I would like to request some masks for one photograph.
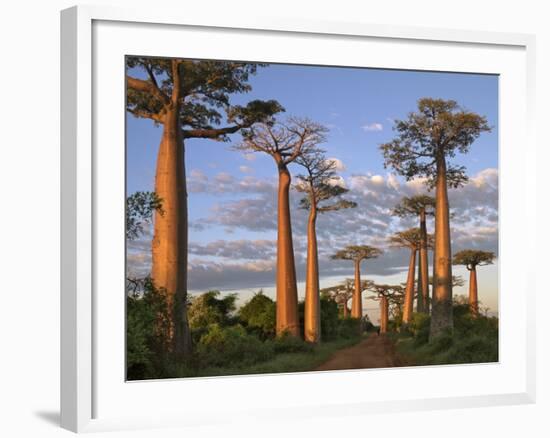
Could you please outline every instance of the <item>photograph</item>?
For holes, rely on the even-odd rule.
[[[125,290],[110,291],[126,295],[126,381],[162,379],[494,363],[499,361],[499,80],[498,74],[388,69],[351,66],[266,63],[256,61],[125,56],[126,109],[125,130],[126,164],[125,235],[126,241]]]

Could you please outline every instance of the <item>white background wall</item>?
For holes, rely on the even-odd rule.
[[[72,1],[59,0],[3,2],[0,18],[0,292],[0,435],[7,437],[44,437],[70,435],[57,427],[59,396],[59,29],[59,10],[73,5]],[[537,34],[537,124],[539,135],[539,156],[533,158],[539,177],[540,201],[544,201],[549,190],[546,167],[549,145],[543,141],[543,133],[550,115],[546,102],[549,97],[550,67],[550,14],[544,9],[545,1],[466,0],[454,1],[433,0],[339,1],[314,1],[280,0],[267,2],[238,0],[194,1],[95,1],[99,4],[191,8],[208,14],[212,10],[223,11],[228,18],[240,14],[289,16],[328,20],[355,21],[527,33]],[[259,430],[240,424],[218,430],[210,427],[180,431],[171,430],[132,432],[139,436],[250,436],[261,437],[332,436],[356,435],[367,436],[477,437],[482,436],[550,436],[550,402],[548,325],[541,310],[550,308],[548,294],[540,286],[538,298],[538,401],[536,405],[354,417],[271,424]],[[538,255],[525,255],[537,263],[539,272],[548,272],[548,263],[542,249],[550,247],[547,233],[540,238]],[[548,207],[540,202],[537,211],[541,228],[547,224]],[[135,436],[128,432],[117,432],[107,436]]]

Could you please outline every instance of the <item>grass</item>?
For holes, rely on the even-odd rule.
[[[219,376],[254,374],[298,372],[309,371],[314,369],[326,361],[337,351],[344,348],[352,346],[364,339],[364,337],[354,337],[356,338],[341,339],[325,342],[318,345],[314,346],[308,351],[281,353],[277,354],[272,358],[265,361],[249,365],[226,367],[210,367],[202,369],[191,369],[183,367],[176,371],[178,377],[196,377]]]

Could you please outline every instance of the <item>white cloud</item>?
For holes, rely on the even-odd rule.
[[[395,175],[390,173],[388,176],[387,181],[388,186],[394,189],[394,190],[398,190],[400,186],[400,185],[399,181]]]
[[[244,155],[243,153],[243,158],[247,161],[251,162],[256,160],[257,156],[253,153],[245,153]]]
[[[364,131],[369,132],[374,132],[381,131],[383,130],[383,126],[381,123],[377,122],[372,122],[374,123],[369,123],[364,125],[361,127]]]
[[[337,158],[331,157],[332,158],[327,158],[326,162],[332,162],[334,165],[334,169],[337,171],[342,171],[346,170],[346,166],[344,164],[341,160]]]
[[[245,165],[241,165],[240,167],[239,165],[239,170],[243,173],[253,173],[254,171],[254,169],[250,167]]]
[[[202,170],[198,169],[192,169],[189,176],[190,178],[191,179],[202,182],[206,182],[208,179],[208,177]]]
[[[345,179],[341,176],[336,176],[328,181],[328,184],[332,186],[339,186],[343,188],[347,188],[346,185]]]
[[[212,288],[235,288],[270,287],[274,283],[276,244],[274,240],[277,227],[277,183],[275,179],[260,179],[249,175],[240,179],[222,174],[205,179],[203,173],[191,171],[196,185],[202,179],[201,189],[208,193],[224,193],[226,197],[213,205],[207,217],[195,219],[191,224],[192,232],[214,228],[234,233],[234,241],[227,235],[222,239],[209,242],[189,242],[190,288],[203,291]],[[332,261],[329,256],[346,244],[367,244],[387,249],[387,236],[397,231],[417,225],[417,218],[399,218],[392,215],[392,210],[403,197],[428,192],[423,179],[418,178],[407,182],[393,174],[389,173],[385,175],[357,174],[342,180],[351,190],[343,197],[357,203],[358,207],[323,214],[318,217],[317,230],[321,276],[326,278],[332,275],[353,275],[353,266],[349,263]],[[498,170],[489,168],[471,176],[469,182],[462,188],[449,190],[449,199],[453,216],[451,222],[452,252],[472,248],[498,252]],[[307,217],[308,212],[299,208],[300,194],[291,191],[292,223],[297,275],[302,279],[305,271]],[[407,267],[407,251],[387,250],[381,258],[368,261],[367,275],[399,275]],[[128,271],[146,274],[150,268],[150,234],[128,244]],[[262,233],[255,239],[244,238],[243,230]],[[433,218],[428,219],[428,230],[433,232]],[[220,178],[230,183],[219,183]]]
[[[230,174],[225,172],[221,172],[215,176],[215,180],[219,183],[224,184],[231,184],[235,182],[235,178]]]

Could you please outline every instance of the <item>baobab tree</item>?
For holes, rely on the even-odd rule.
[[[435,188],[436,207],[435,212],[434,275],[430,335],[431,339],[446,328],[453,328],[452,307],[452,261],[449,214],[448,187],[457,188],[467,181],[465,167],[448,163],[448,159],[454,157],[457,152],[467,153],[475,140],[484,132],[489,132],[490,128],[485,117],[461,108],[454,100],[423,98],[418,101],[418,111],[409,114],[406,119],[396,121],[394,127],[398,136],[393,140],[380,146],[385,162],[386,167],[390,166],[399,174],[410,180],[417,177],[424,177],[429,188]]]
[[[398,232],[388,238],[390,246],[401,248],[408,248],[410,251],[409,265],[406,285],[405,290],[404,305],[402,321],[405,325],[410,323],[412,319],[414,296],[415,287],[414,286],[415,277],[416,255],[422,244],[422,232],[420,228],[411,228],[402,232]],[[428,235],[426,241],[426,249],[428,245]]]
[[[152,278],[156,287],[165,292],[171,313],[170,336],[174,353],[179,356],[187,355],[191,349],[191,340],[187,318],[188,216],[185,159],[185,139],[198,138],[226,141],[229,135],[258,122],[269,120],[274,114],[284,109],[274,100],[267,101],[253,100],[245,106],[231,106],[230,95],[250,91],[249,77],[255,73],[259,65],[251,63],[208,61],[197,61],[178,58],[162,58],[128,57],[126,83],[127,87],[126,110],[135,117],[149,119],[156,125],[162,125],[163,129],[157,157],[154,193],[162,200],[164,215],[156,212],[154,220],[154,235],[152,245]],[[227,121],[227,126],[220,126],[223,120]]]
[[[365,260],[375,258],[382,254],[382,251],[378,248],[366,245],[351,245],[339,251],[331,257],[333,259],[348,260],[353,261],[355,270],[354,280],[355,282],[354,294],[352,300],[352,318],[362,318],[362,298],[361,277],[360,266],[362,261]]]
[[[354,263],[355,273],[354,279],[355,281],[355,286],[353,296],[351,303],[351,314],[352,318],[361,318],[363,315],[363,308],[361,300],[361,261],[376,258],[383,253],[381,250],[372,246],[366,245],[350,245],[339,251],[331,257],[334,260],[350,260]]]
[[[464,265],[470,273],[469,286],[469,300],[470,311],[473,316],[477,316],[479,312],[477,278],[477,267],[492,264],[495,258],[495,254],[489,251],[473,250],[463,250],[455,253],[453,260],[453,264],[458,265]]]
[[[334,286],[321,289],[320,293],[323,295],[336,302],[338,306],[342,308],[342,317],[346,320],[349,316],[349,312],[348,301],[352,298],[353,292],[353,288],[348,286],[347,281],[343,282],[345,283]]]
[[[387,333],[388,329],[390,303],[399,305],[399,302],[403,302],[403,296],[404,292],[402,287],[398,285],[377,284],[371,283],[368,289],[376,295],[369,297],[369,298],[380,302],[380,333],[383,334]]]
[[[417,311],[423,313],[429,313],[429,288],[428,281],[429,277],[428,266],[428,242],[426,220],[427,215],[433,216],[435,209],[435,198],[427,195],[418,195],[411,197],[404,197],[398,205],[394,208],[393,213],[400,217],[414,216],[419,218],[420,237],[421,239],[418,251],[419,255],[418,268],[417,303]]]
[[[324,142],[327,129],[322,125],[307,119],[292,117],[285,122],[265,123],[259,123],[243,131],[243,140],[235,149],[247,152],[261,152],[270,155],[274,160],[278,170],[278,213],[276,294],[277,316],[276,332],[278,336],[284,333],[299,337],[299,327],[297,288],[289,200],[289,191],[291,184],[291,175],[287,166],[302,156],[313,152],[317,145]]]
[[[295,185],[295,190],[307,194],[300,202],[301,208],[308,210],[309,214],[307,226],[306,288],[305,295],[304,320],[304,339],[309,342],[317,343],[321,340],[320,319],[319,274],[316,223],[318,213],[322,213],[356,207],[357,203],[341,198],[341,195],[347,193],[348,189],[337,184],[338,180],[336,173],[336,162],[325,157],[323,150],[316,148],[308,153],[300,155],[295,161],[305,169],[305,174],[298,175],[299,183]]]
[[[346,279],[344,282],[338,285],[322,289],[320,293],[325,294],[333,300],[340,306],[342,306],[343,312],[342,316],[345,319],[349,318],[350,314],[350,310],[348,306],[349,299],[352,299],[354,292],[354,279]],[[364,291],[368,289],[373,282],[369,280],[361,280],[361,290]]]

